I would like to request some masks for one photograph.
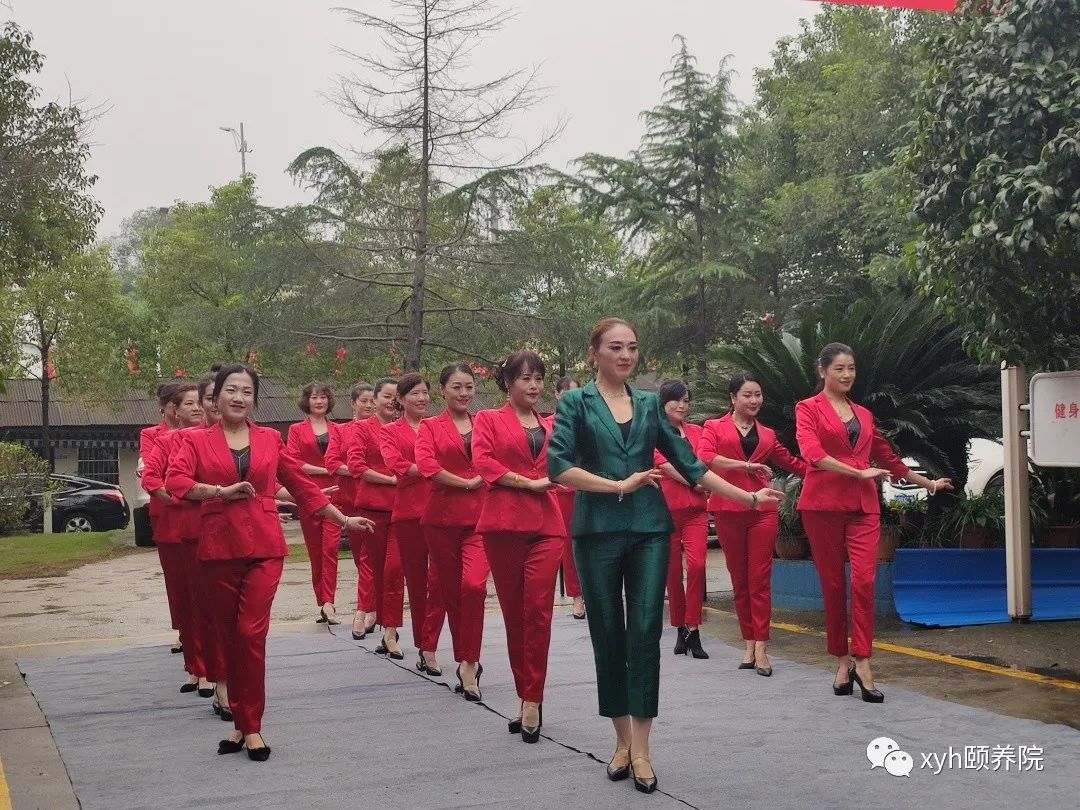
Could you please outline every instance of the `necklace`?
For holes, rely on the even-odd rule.
[[[745,434],[754,427],[754,422],[752,419],[748,424],[744,425],[742,424],[733,417],[732,416],[732,421],[739,431]]]
[[[605,399],[617,399],[624,398],[628,396],[624,387],[617,393],[605,391],[597,382],[596,384],[597,389]]]

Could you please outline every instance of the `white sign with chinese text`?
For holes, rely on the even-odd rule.
[[[1035,464],[1048,467],[1080,467],[1080,371],[1039,373],[1031,377],[1029,394],[1030,410],[1030,457]]]

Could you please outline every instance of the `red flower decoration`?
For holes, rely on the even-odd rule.
[[[761,321],[764,325],[771,326],[775,324],[775,318],[774,313],[769,312],[764,315],[761,319]]]
[[[309,356],[316,354],[318,349],[317,344],[310,342],[305,345],[305,351]]]
[[[186,378],[187,374],[186,370],[180,367],[179,367],[174,370],[174,376],[178,378]]]

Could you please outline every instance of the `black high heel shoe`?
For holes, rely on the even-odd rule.
[[[463,685],[460,675],[460,666],[459,668],[458,677],[461,684],[464,697],[468,702],[479,702],[482,698],[482,694],[480,688],[480,679],[483,672],[483,668],[482,664],[478,664],[475,691],[472,691]]]
[[[438,667],[433,667],[428,665],[425,657],[422,651],[418,653],[418,660],[415,666],[416,670],[434,677],[438,677],[442,675],[442,670]]]
[[[832,685],[834,696],[848,696],[853,694],[853,681],[854,669],[853,667],[848,671],[849,679],[846,683],[839,685],[834,681]]]
[[[367,634],[366,626],[363,630],[359,631],[356,630],[355,622],[354,622],[351,633],[353,640],[361,640],[365,638]]]
[[[230,722],[233,720],[233,714],[229,708],[221,705],[219,701],[215,698],[212,707],[214,714],[220,717],[221,721]]]
[[[522,704],[519,708],[519,714],[515,719],[508,721],[508,733],[513,734],[517,734],[521,732],[522,728],[523,700]]]
[[[631,769],[630,761],[628,760],[626,765],[614,769],[611,764],[614,760],[614,755],[612,759],[608,764],[606,768],[607,778],[612,781],[620,781],[629,777]],[[629,755],[629,751],[626,753]]]
[[[686,626],[681,626],[677,628],[677,639],[673,651],[674,655],[685,655],[687,652],[687,637],[689,632]]]
[[[685,642],[686,648],[693,658],[702,660],[709,659],[709,654],[702,648],[700,637],[700,631],[697,629],[687,631]]]
[[[217,754],[221,755],[240,752],[244,748],[244,744],[243,740],[235,741],[224,739],[219,741]]]
[[[264,745],[257,748],[248,748],[247,751],[249,759],[253,761],[262,762],[269,760],[271,749],[268,745]]]
[[[853,682],[859,685],[862,701],[870,703],[884,703],[884,694],[877,689],[866,689],[862,680],[855,669],[853,667],[849,674]]]
[[[543,718],[542,715],[542,704],[538,704],[538,724],[535,728],[526,726],[522,723],[520,730],[521,740],[526,743],[534,744],[539,741]]]
[[[404,653],[399,650],[397,651],[391,651],[386,644],[385,634],[383,639],[375,649],[375,653],[381,655],[387,655],[390,659],[397,660],[404,660]],[[400,638],[399,634],[395,631],[394,638],[395,642],[398,642]]]
[[[639,757],[631,760],[631,768],[634,785],[636,790],[643,793],[650,794],[656,790],[658,782],[654,772],[654,776],[647,778],[639,777],[632,769],[633,762],[638,761],[652,762],[647,757]]]
[[[209,688],[198,688],[197,691],[199,697],[204,698],[208,698],[213,697],[216,693],[216,687],[211,687]]]
[[[185,683],[179,689],[180,693],[185,694],[197,691],[198,689],[198,683]]]

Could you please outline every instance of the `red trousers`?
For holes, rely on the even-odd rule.
[[[265,704],[265,646],[270,623],[271,606],[283,571],[283,558],[241,559],[203,562],[214,620],[225,655],[225,664],[228,672],[229,702],[234,718],[235,728],[245,734],[260,733]]]
[[[403,623],[404,583],[402,562],[396,538],[390,534],[390,512],[361,509],[360,515],[373,521],[376,527],[372,533],[362,533],[365,552],[373,573],[374,605],[377,623],[385,627],[400,628]]]
[[[716,530],[722,547],[733,587],[735,608],[743,640],[766,641],[770,639],[772,562],[779,521],[777,511],[765,512],[750,510],[746,511],[719,511],[714,513]]]
[[[189,607],[189,586],[187,580],[187,569],[184,562],[183,551],[179,542],[157,543],[157,549],[165,583],[166,595],[169,608],[172,628],[182,632],[183,626]]]
[[[563,538],[515,533],[492,532],[484,535],[484,542],[505,624],[509,658],[519,699],[542,703],[548,665],[553,607],[552,594],[562,555]]]
[[[325,604],[335,602],[341,529],[337,524],[320,516],[310,517],[302,515],[300,521],[305,544],[309,554],[313,588],[317,603],[320,607]]]
[[[880,532],[880,515],[855,512],[802,511],[801,515],[810,543],[823,594],[828,653],[835,656],[849,655],[848,620],[844,551],[846,547],[851,569],[851,637],[850,654],[859,657],[869,657],[872,653],[874,621],[876,561]]]
[[[414,645],[418,650],[432,652],[437,650],[442,628],[446,615],[436,567],[430,560],[426,538],[418,520],[410,520],[391,523],[391,533],[397,542],[409,593],[409,603]]]
[[[208,619],[208,610],[204,593],[201,565],[196,558],[198,547],[197,540],[186,540],[179,544],[188,592],[187,599],[188,607],[181,619],[180,633],[183,639],[183,654],[186,671],[193,676],[209,678],[206,656],[213,653],[215,645],[210,644],[211,625]]]
[[[455,662],[479,662],[482,641],[487,579],[490,570],[482,539],[472,526],[456,527],[440,527],[424,526],[424,532],[430,554],[438,573],[438,579],[451,631]]]
[[[369,613],[377,611],[377,607],[374,570],[369,559],[364,541],[368,533],[364,532],[348,531],[348,540],[354,563],[357,569],[357,610]]]
[[[695,626],[701,625],[705,582],[705,571],[707,552],[708,514],[702,509],[679,510],[672,513],[675,529],[671,536],[671,547],[667,581],[670,621],[672,627]],[[686,580],[685,591],[683,585],[683,558],[685,554]]]
[[[573,598],[580,597],[582,593],[573,553],[572,527],[575,493],[571,491],[559,490],[557,493],[558,501],[565,528],[561,558],[564,585],[566,594]]]

